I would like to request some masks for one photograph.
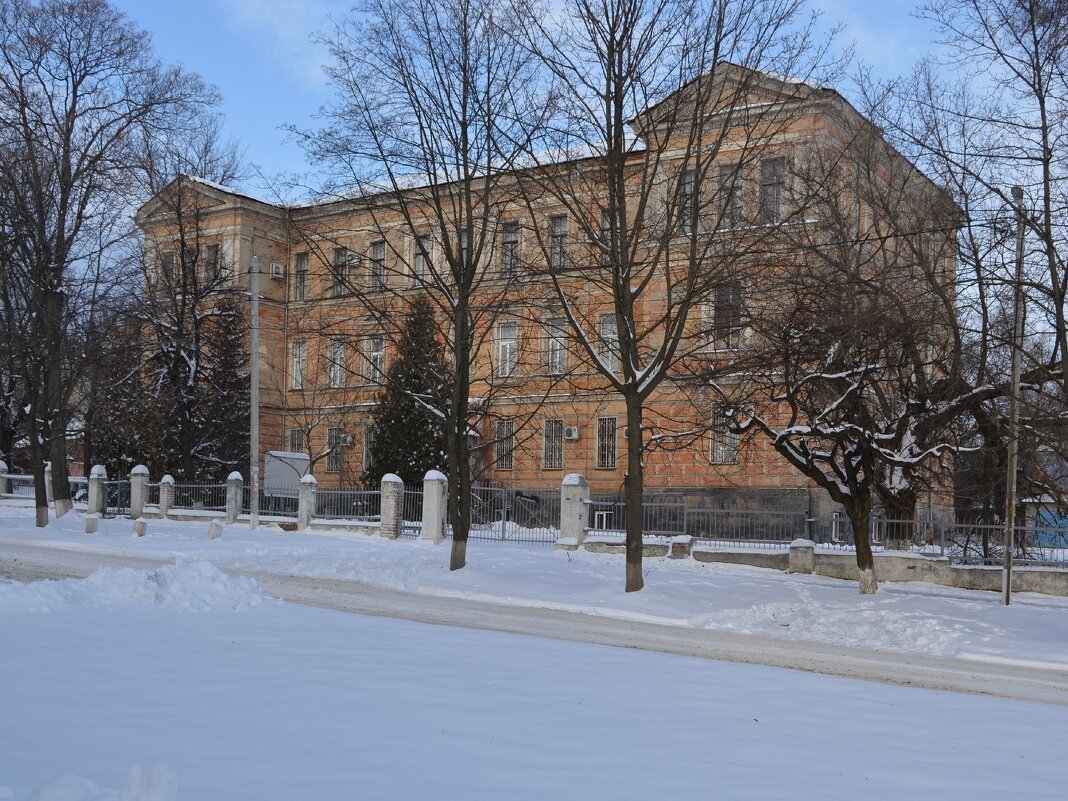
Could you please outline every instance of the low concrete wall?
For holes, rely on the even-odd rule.
[[[777,569],[787,571],[789,564],[789,555],[787,551],[731,551],[693,546],[692,557],[697,561],[711,563],[741,564],[765,568]]]

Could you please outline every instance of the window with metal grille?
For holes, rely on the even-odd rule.
[[[328,356],[328,378],[330,387],[335,388],[339,388],[344,386],[346,382],[346,344],[344,340],[334,340],[329,343]]]
[[[364,376],[367,380],[377,383],[384,379],[385,371],[385,336],[381,334],[374,334],[366,338],[364,345],[365,367]]]
[[[497,372],[500,377],[507,377],[512,375],[516,368],[518,360],[518,335],[519,327],[518,322],[501,322],[498,327],[498,365]]]
[[[761,165],[761,181],[759,202],[761,222],[765,224],[772,224],[780,222],[784,216],[785,158],[774,158],[763,161]]]
[[[694,231],[694,216],[698,210],[698,175],[696,170],[687,170],[682,173],[679,185],[678,209],[679,213],[679,227],[682,233],[689,234]]]
[[[546,348],[547,370],[550,375],[562,375],[566,368],[566,342],[565,319],[561,317],[554,317],[547,320],[545,325],[546,335]]]
[[[715,349],[721,350],[738,348],[741,344],[742,322],[742,287],[737,281],[730,281],[717,287],[715,291],[715,298],[712,311],[712,342]]]
[[[204,265],[205,263],[205,275],[209,280],[216,279],[220,276],[221,267],[220,262],[220,246],[217,244],[210,244],[205,247]]]
[[[416,284],[421,284],[426,282],[430,275],[430,261],[431,239],[430,235],[420,235],[415,238],[414,249],[414,260],[413,275]]]
[[[347,248],[341,247],[336,247],[333,252],[333,264],[332,268],[333,272],[332,294],[335,298],[344,295],[347,291],[349,278],[348,273],[350,262],[350,254]]]
[[[617,320],[615,314],[601,315],[600,324],[600,331],[599,354],[602,361],[610,372],[615,373],[619,367],[619,353]]]
[[[296,264],[294,277],[293,294],[293,299],[299,301],[307,299],[309,283],[309,254],[305,253],[301,253],[296,256]]]
[[[496,456],[495,465],[497,470],[512,470],[514,466],[514,456],[515,444],[514,421],[510,420],[501,420],[496,423]]]
[[[550,250],[551,268],[555,271],[563,270],[567,267],[568,249],[568,215],[555,215],[550,218]]]
[[[383,240],[371,243],[369,251],[369,285],[372,290],[385,289],[386,279],[385,259],[386,255],[386,244]]]
[[[550,419],[543,422],[543,469],[562,469],[563,465],[564,431],[564,421],[560,419]]]
[[[289,452],[302,453],[304,450],[304,431],[300,428],[291,428],[289,431]]]
[[[739,445],[739,439],[738,434],[728,413],[729,407],[722,405],[718,405],[713,408],[710,435],[710,461],[719,464],[733,464],[738,461]]]
[[[597,441],[596,468],[601,469],[615,469],[617,454],[617,417],[598,417],[597,422]]]
[[[374,468],[373,450],[375,442],[375,432],[374,428],[370,426],[365,426],[364,431],[362,460],[363,468],[366,473],[370,473]]]
[[[719,166],[719,188],[721,207],[720,227],[726,229],[738,228],[742,226],[743,205],[744,200],[741,167],[737,164]]]
[[[342,456],[341,429],[336,427],[327,428],[327,446],[328,450],[325,469],[329,473],[336,473],[341,471]]]
[[[503,276],[507,278],[515,277],[518,272],[518,260],[519,224],[516,220],[503,223],[501,261],[501,271]]]
[[[470,244],[467,230],[461,230],[458,238],[459,246],[459,250],[460,264],[467,266],[470,256]]]
[[[306,379],[307,367],[307,343],[304,339],[293,342],[292,351],[292,386],[295,388],[303,388]]]

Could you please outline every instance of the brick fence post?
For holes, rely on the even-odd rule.
[[[315,510],[317,481],[313,474],[309,473],[301,477],[298,492],[298,530],[305,530],[310,526]]]
[[[171,475],[167,474],[160,479],[159,490],[159,514],[161,519],[165,519],[170,510],[174,506],[175,498],[175,483],[174,479]]]
[[[105,511],[106,503],[106,489],[107,473],[104,465],[94,465],[91,469],[88,485],[88,513],[92,515],[99,515]]]
[[[564,477],[561,484],[560,536],[556,547],[563,549],[574,549],[581,545],[585,537],[589,521],[589,509],[590,491],[588,483],[580,474],[573,473]]]
[[[129,474],[130,486],[130,517],[135,520],[142,517],[147,498],[147,485],[149,478],[149,472],[146,465],[136,465]]]
[[[420,539],[425,539],[437,543],[441,543],[445,537],[446,497],[447,491],[447,477],[437,470],[430,470],[425,475],[423,485],[423,496],[421,530]]]
[[[227,477],[226,488],[226,509],[224,521],[227,524],[233,524],[237,519],[241,511],[243,498],[243,477],[238,471],[234,471]]]
[[[380,495],[380,536],[389,539],[398,539],[402,531],[403,517],[404,482],[400,477],[388,472],[381,480]]]

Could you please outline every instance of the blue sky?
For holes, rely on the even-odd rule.
[[[311,41],[311,35],[328,27],[330,18],[344,15],[353,3],[347,0],[111,0],[140,26],[152,33],[156,50],[162,59],[198,73],[222,92],[227,133],[242,142],[247,160],[269,176],[280,172],[301,173],[308,169],[299,146],[287,140],[280,127],[288,122],[301,127],[312,126],[314,113],[330,94],[321,70],[326,53]],[[885,78],[907,73],[913,63],[930,49],[933,35],[928,25],[909,16],[916,0],[880,0],[871,3],[846,0],[811,0],[828,25],[836,21],[844,26],[842,41],[855,42],[857,54]],[[255,191],[261,181],[253,177],[247,187]]]

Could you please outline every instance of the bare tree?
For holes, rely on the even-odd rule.
[[[334,171],[341,185],[327,188],[323,195],[359,221],[360,230],[308,228],[301,232],[311,250],[317,242],[335,247],[358,238],[374,241],[362,255],[361,276],[348,282],[347,291],[359,299],[367,326],[395,339],[409,292],[425,293],[431,299],[452,368],[447,416],[449,515],[453,539],[450,568],[463,568],[471,519],[471,487],[479,456],[494,440],[481,434],[496,403],[507,404],[510,415],[529,419],[538,401],[512,405],[509,396],[516,379],[491,356],[499,322],[506,315],[531,324],[538,289],[519,271],[515,252],[502,259],[503,236],[510,216],[515,219],[518,205],[512,172],[544,113],[531,100],[536,77],[530,56],[501,29],[526,22],[530,15],[512,16],[514,9],[501,0],[372,0],[361,7],[361,15],[339,23],[324,38],[334,58],[328,72],[337,98],[323,110],[324,129],[301,135],[311,154]],[[319,262],[333,264],[328,255]]]
[[[541,275],[549,279],[580,352],[595,371],[596,384],[624,401],[626,409],[626,591],[641,590],[644,456],[651,444],[690,436],[646,418],[646,404],[655,391],[689,374],[688,361],[710,346],[698,313],[739,286],[756,253],[797,210],[786,211],[782,181],[788,151],[783,136],[822,91],[810,82],[826,53],[811,39],[811,25],[794,0],[762,0],[753,3],[689,0],[584,0],[559,13],[517,28],[525,46],[537,55],[549,77],[552,123],[531,143],[527,159],[537,167],[523,174],[525,199],[539,247]],[[743,187],[762,173],[777,190],[759,209]]]
[[[178,128],[195,106],[215,99],[198,79],[179,70],[163,68],[152,55],[149,37],[104,0],[43,1],[7,0],[0,2],[0,144],[6,155],[0,166],[7,219],[15,236],[8,264],[24,297],[22,306],[30,322],[20,337],[29,412],[28,430],[35,478],[38,525],[47,524],[43,461],[51,454],[55,503],[60,514],[71,507],[66,465],[66,433],[78,359],[65,349],[72,320],[81,320],[111,279],[113,245],[131,232],[126,210],[134,187],[135,146],[142,131]]]

